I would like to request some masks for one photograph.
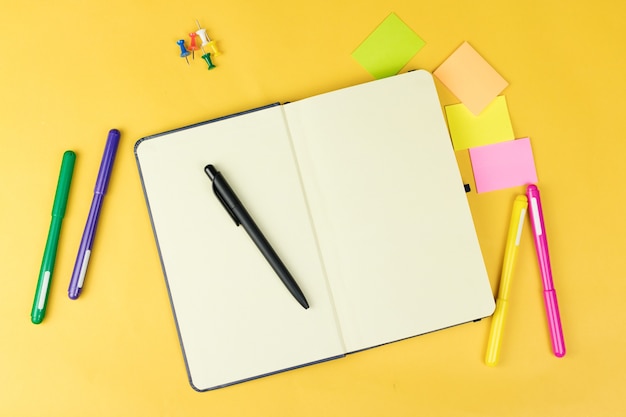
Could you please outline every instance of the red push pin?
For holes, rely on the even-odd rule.
[[[194,32],[190,32],[189,35],[191,39],[189,48],[192,52],[192,59],[195,59],[195,50],[198,50],[199,48],[196,44],[196,39],[195,39],[198,35]]]

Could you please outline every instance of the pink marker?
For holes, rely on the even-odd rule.
[[[552,345],[555,356],[559,357],[563,357],[566,352],[559,311],[556,294],[553,283],[547,240],[539,191],[536,185],[529,185],[527,189],[527,194],[529,206],[529,215],[533,233],[540,271],[544,290],[544,297]]]

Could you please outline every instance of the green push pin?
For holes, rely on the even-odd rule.
[[[200,57],[204,60],[205,60],[208,66],[208,70],[215,68],[215,65],[212,63],[210,55],[212,54],[208,53],[205,53]],[[204,53],[204,50],[203,51]]]

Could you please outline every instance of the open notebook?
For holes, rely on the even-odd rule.
[[[432,77],[427,71],[414,71],[282,105],[274,105],[145,138],[136,143],[135,151],[191,385],[198,390],[211,389],[345,355],[349,353],[485,317],[493,313],[494,301],[461,179]],[[300,286],[311,307],[305,311],[290,294],[242,228],[236,226],[213,193],[211,182],[202,169],[209,163],[221,171]]]

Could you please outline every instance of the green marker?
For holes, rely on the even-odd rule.
[[[37,285],[36,292],[31,313],[31,321],[35,324],[41,323],[45,315],[49,290],[56,258],[57,249],[61,228],[62,222],[66,209],[76,156],[74,152],[70,151],[66,151],[63,156],[52,212],[52,218],[45,248]]]

